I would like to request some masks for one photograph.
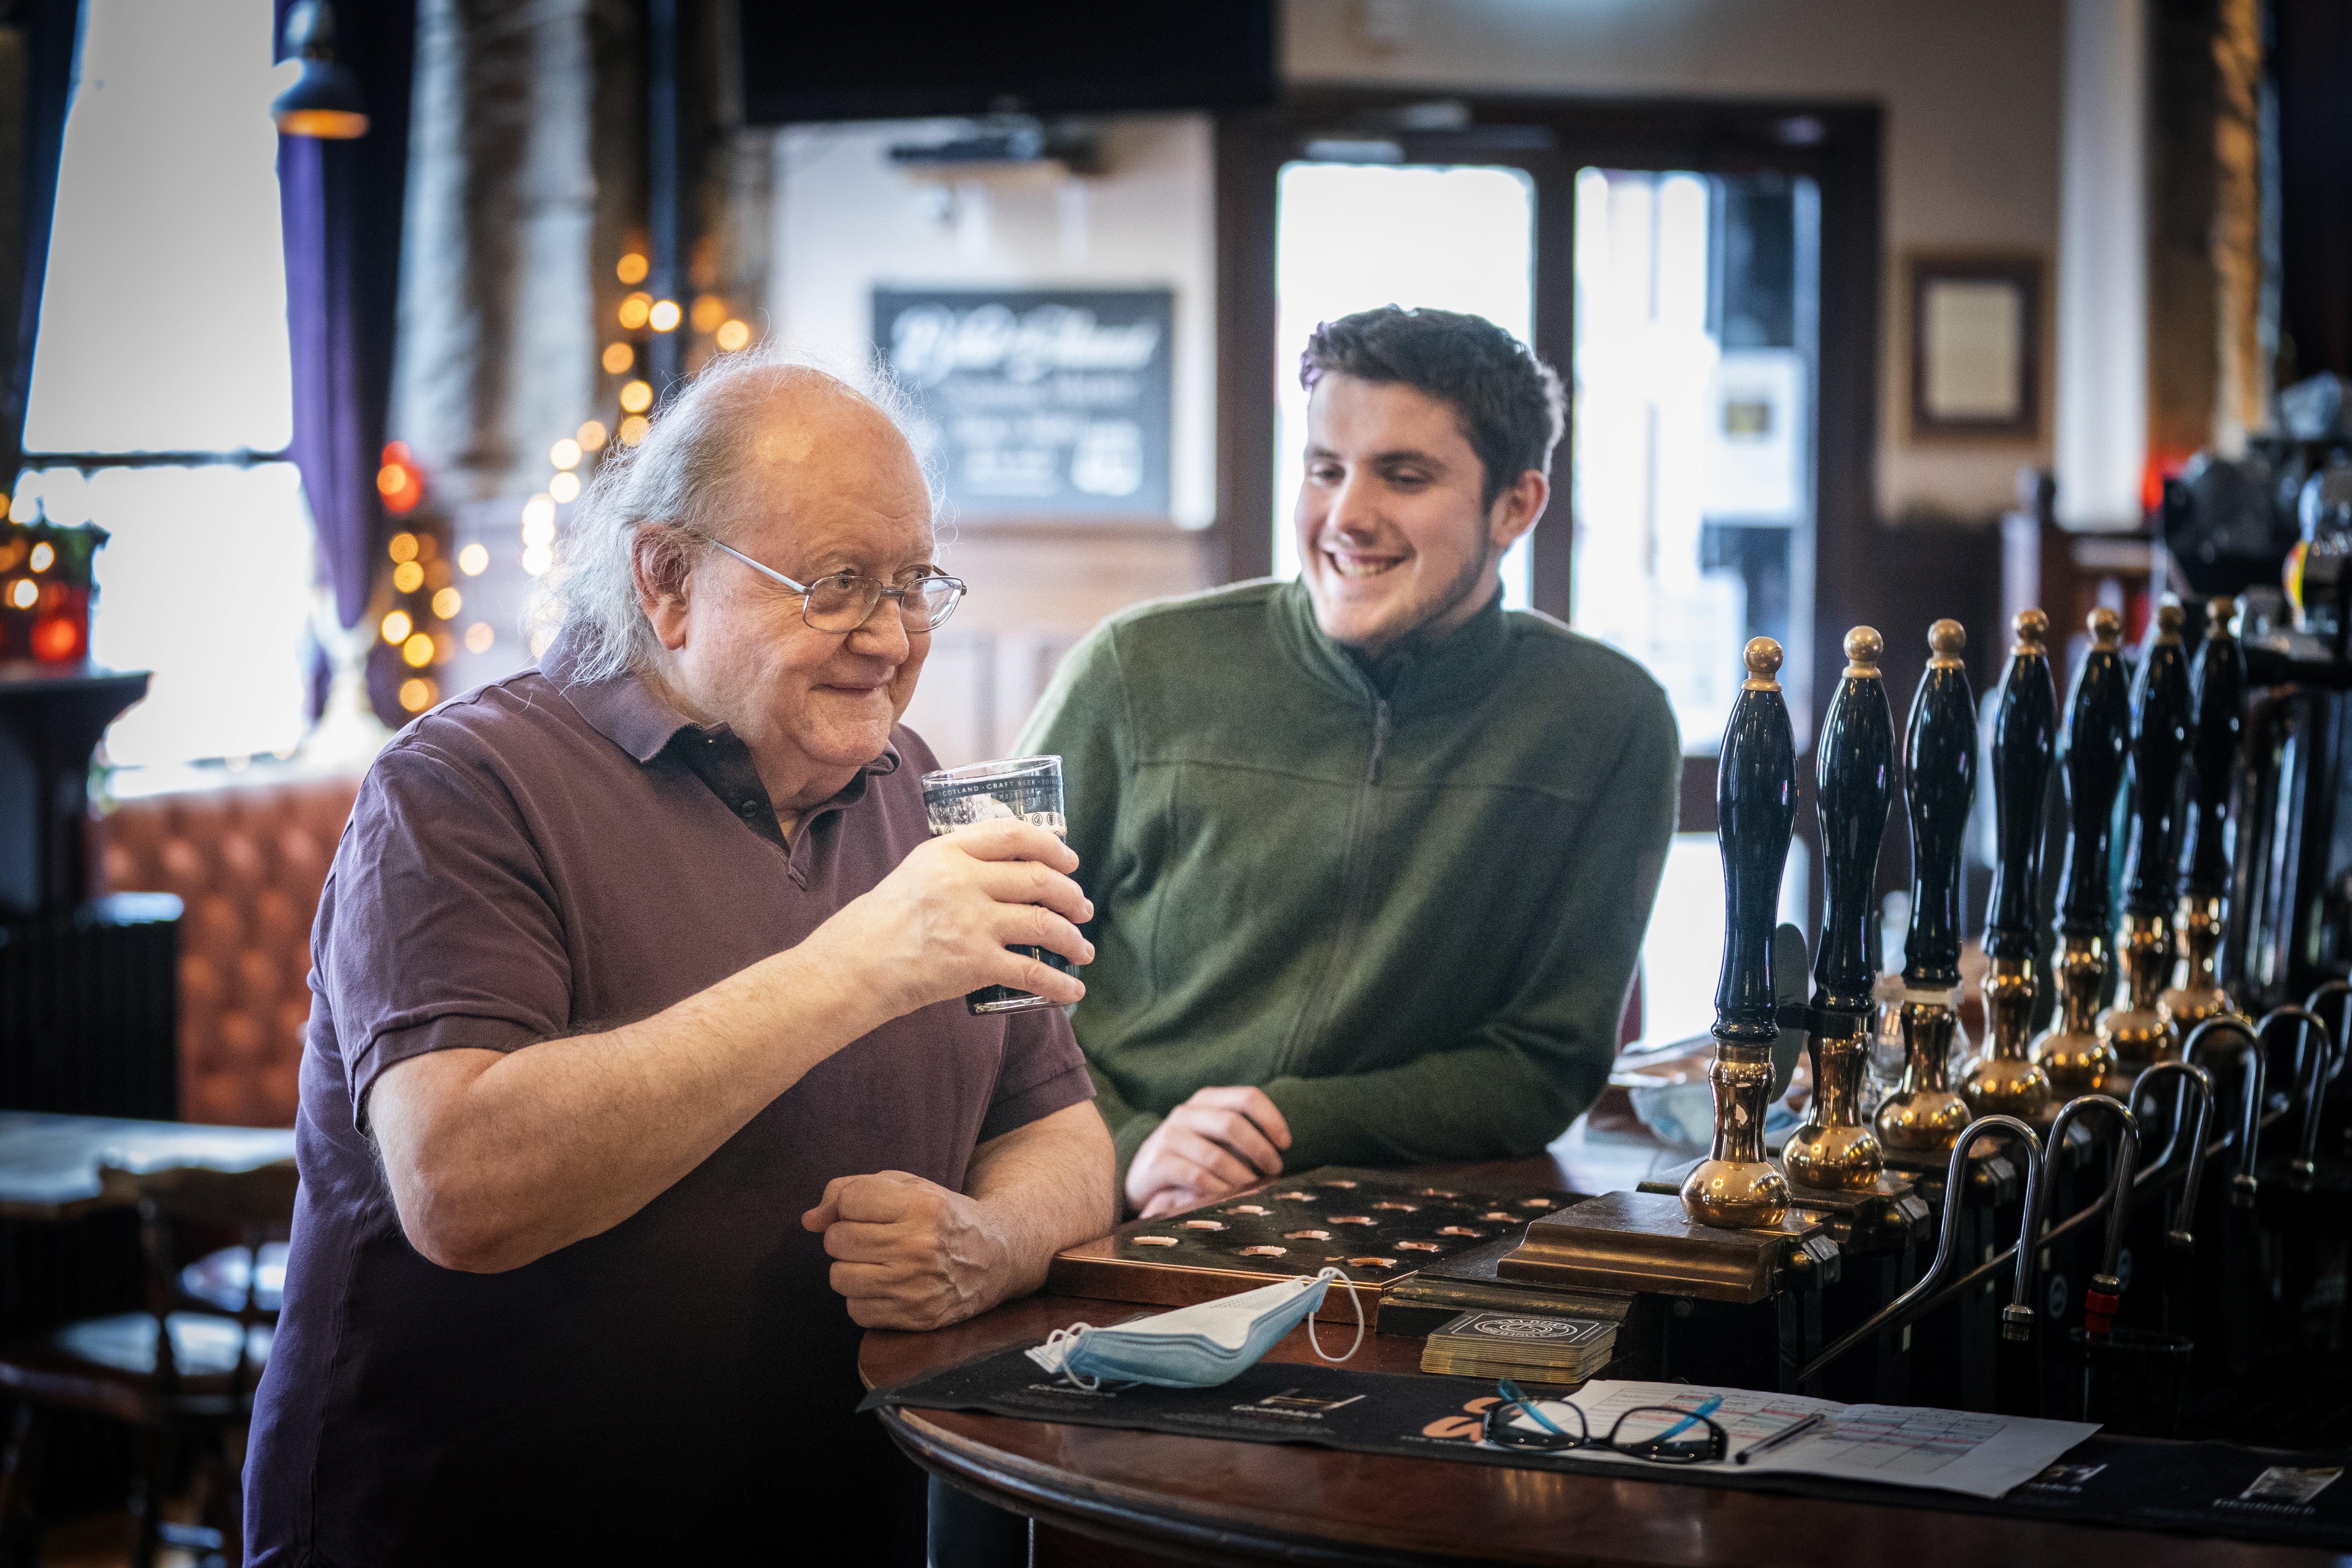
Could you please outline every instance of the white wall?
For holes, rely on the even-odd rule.
[[[1923,510],[1983,519],[2010,504],[2018,467],[2050,461],[2049,374],[2044,374],[2044,437],[2038,441],[1913,442],[1905,426],[1908,369],[1903,258],[1914,252],[2033,252],[2054,263],[2059,239],[2059,154],[2065,14],[2063,0],[1286,0],[1285,73],[1293,82],[1406,84],[1462,90],[1875,100],[1886,109],[1885,230],[1887,250],[1878,489],[1885,515]]]
[[[835,358],[858,360],[871,352],[871,291],[876,286],[1167,287],[1174,291],[1171,501],[1174,521],[1195,528],[1212,521],[1214,501],[1214,219],[1212,130],[1205,115],[1130,116],[1109,121],[1103,141],[1108,171],[1096,177],[1039,180],[1034,176],[950,182],[898,172],[886,157],[891,144],[944,139],[969,128],[960,121],[908,121],[789,128],[778,134],[770,308],[773,329],[789,343]]]

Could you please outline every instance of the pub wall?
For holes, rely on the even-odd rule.
[[[1203,528],[1214,514],[1215,276],[1213,132],[1206,115],[1123,116],[1104,128],[1105,173],[1081,180],[1019,174],[947,180],[899,172],[887,158],[891,144],[940,140],[962,128],[960,121],[902,121],[788,128],[776,135],[768,307],[771,331],[795,347],[838,363],[861,363],[871,351],[871,291],[875,287],[1166,288],[1173,291],[1170,520],[1157,524],[957,521],[943,531],[940,563],[971,586],[953,619],[938,632],[907,719],[950,766],[1003,754],[1065,652],[1105,616],[1135,603],[1209,584]]]
[[[1885,268],[1877,486],[1882,516],[1928,515],[1988,521],[2011,501],[2017,468],[2051,462],[2051,331],[2060,220],[2060,153],[2066,5],[2055,0],[1286,0],[1285,76],[1294,82],[1607,95],[1843,99],[1876,101],[1885,108]],[[2042,437],[2035,441],[1914,441],[1906,427],[1908,363],[1905,259],[1913,253],[2031,252],[2045,259]]]

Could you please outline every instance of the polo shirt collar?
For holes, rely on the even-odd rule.
[[[569,624],[560,629],[541,660],[541,670],[592,727],[642,764],[652,763],[683,731],[732,737],[727,725],[699,726],[671,706],[642,673],[633,670],[617,677],[586,683],[576,679],[583,640]],[[844,805],[862,795],[866,776],[894,773],[902,761],[895,747],[886,742],[883,752],[862,768],[845,792]]]

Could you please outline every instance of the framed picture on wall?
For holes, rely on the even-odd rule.
[[[1970,437],[2036,440],[2042,433],[2042,259],[2032,256],[1980,257],[1917,256],[1910,261],[1910,428],[1916,437]]]

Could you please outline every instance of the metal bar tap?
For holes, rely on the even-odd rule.
[[[1976,731],[1973,700],[1961,658],[1966,635],[1958,622],[1941,618],[1928,629],[1931,656],[1912,705],[1906,736],[1906,791],[1913,848],[1912,911],[1906,946],[1905,991],[1900,1017],[1906,1056],[1900,1082],[1875,1112],[1874,1128],[1886,1149],[1933,1155],[1948,1149],[1969,1119],[1968,1104],[1949,1086],[1949,1064],[1959,1026],[1953,997],[1959,982],[1959,875],[1966,822],[1973,798],[1976,764]]]
[[[1743,651],[1748,676],[1731,711],[1720,751],[1717,783],[1718,835],[1726,891],[1726,939],[1716,1001],[1717,1058],[1709,1072],[1716,1119],[1710,1154],[1687,1175],[1679,1194],[1686,1217],[1695,1224],[1727,1229],[1778,1226],[1789,1210],[1789,1182],[1766,1158],[1762,1131],[1775,1076],[1770,1049],[1779,1034],[1772,959],[1780,888],[1794,823],[1795,752],[1789,712],[1775,676],[1782,659],[1782,648],[1769,637],[1757,637]]]
[[[1975,1115],[2004,1113],[2038,1122],[2047,1114],[2051,1097],[2049,1079],[2028,1055],[2038,983],[2036,969],[2041,932],[2039,895],[2047,786],[2057,726],[2056,700],[2044,642],[2049,624],[2042,611],[2029,608],[2013,620],[2016,637],[2001,688],[1991,752],[1997,848],[1985,944],[1990,965],[1982,990],[1988,1036],[1985,1054],[1969,1068],[1960,1092]]]
[[[1884,641],[1874,628],[1856,626],[1843,639],[1848,663],[1825,716],[1816,755],[1817,811],[1826,868],[1826,907],[1815,965],[1811,1037],[1813,1096],[1806,1121],[1783,1145],[1783,1163],[1791,1180],[1811,1188],[1864,1189],[1874,1186],[1885,1163],[1881,1145],[1861,1114],[1861,1089],[1867,1064],[1872,975],[1867,940],[1879,853],[1892,799],[1895,760],[1893,727],[1879,666]]]
[[[2125,910],[2115,941],[2126,984],[2126,997],[2099,1015],[2095,1031],[2113,1051],[2118,1065],[2110,1091],[2128,1089],[2126,1081],[2155,1062],[2179,1057],[2179,1038],[2159,1004],[2172,959],[2171,915],[2178,893],[2179,777],[2189,741],[2191,699],[2188,660],[2181,637],[2183,612],[2177,603],[2158,605],[2156,632],[2133,684],[2132,734],[2128,768],[2133,804],[2126,851]]]
[[[2104,606],[2088,616],[2093,646],[2076,670],[2061,745],[2061,765],[2068,807],[2066,858],[2060,888],[2060,946],[2055,965],[2062,1015],[2033,1044],[2032,1058],[2049,1077],[2053,1090],[2069,1096],[2095,1091],[2116,1065],[2115,1052],[2097,1034],[2096,1024],[2113,973],[2106,943],[2113,913],[2108,868],[2114,800],[2123,776],[2130,715],[2126,679],[2119,649],[2121,617]]]
[[[2194,800],[2183,816],[2179,860],[2181,889],[2173,919],[2177,954],[2171,987],[2163,993],[2159,1004],[2177,1037],[2183,1039],[2205,1020],[2237,1010],[2221,983],[2219,965],[2231,857],[2230,796],[2243,724],[2244,659],[2242,647],[2231,628],[2237,603],[2226,595],[2210,601],[2206,632],[2192,669],[2193,707],[2188,759]]]

